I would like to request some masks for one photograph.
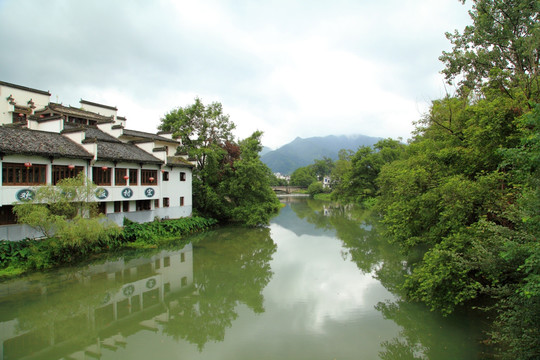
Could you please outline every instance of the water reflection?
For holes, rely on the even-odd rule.
[[[344,206],[313,200],[300,204],[293,202],[289,207],[299,216],[319,229],[334,230],[346,250],[343,254],[344,260],[349,256],[362,272],[369,274],[394,295],[393,299],[378,302],[375,308],[387,319],[391,320],[400,327],[399,336],[381,342],[382,349],[379,353],[380,359],[474,359],[478,357],[479,348],[476,344],[481,330],[476,322],[465,314],[461,314],[448,318],[444,318],[430,311],[420,304],[410,303],[403,300],[399,285],[410,271],[404,258],[397,247],[390,244],[381,234],[380,223],[373,218],[369,212],[353,206]]]
[[[193,251],[190,243],[177,251],[164,250],[150,256],[131,259],[122,258],[93,265],[80,269],[71,269],[45,274],[35,274],[29,277],[0,284],[0,307],[2,311],[0,321],[0,335],[3,359],[56,359],[68,356],[75,359],[82,359],[88,356],[100,357],[102,347],[114,350],[126,344],[126,337],[145,328],[155,330],[159,321],[165,321],[168,314],[166,298],[172,294],[188,292],[193,283]]]
[[[272,276],[269,261],[276,248],[269,235],[269,229],[262,228],[254,230],[231,228],[205,233],[192,240],[195,245],[189,244],[177,250],[165,250],[152,254],[129,256],[81,268],[35,275],[17,280],[0,283],[0,338],[2,359],[76,359],[97,358],[124,348],[131,342],[130,337],[143,331],[149,331],[192,343],[202,350],[207,342],[223,340],[226,330],[238,316],[236,307],[243,303],[256,314],[264,311],[262,291]]]
[[[267,228],[252,229],[236,228],[230,228],[205,233],[194,239],[196,249],[194,291],[191,296],[177,298],[174,307],[170,310],[173,314],[163,328],[164,333],[172,336],[176,339],[183,339],[195,344],[200,351],[208,341],[223,341],[225,334],[225,330],[231,327],[233,321],[238,317],[237,308],[238,304],[244,304],[255,313],[260,313],[264,312],[262,291],[271,279],[272,273],[269,263],[276,248]]]
[[[268,228],[251,229],[227,227],[193,236],[190,244],[172,244],[169,248],[140,253],[124,253],[120,256],[82,267],[38,274],[0,284],[0,338],[2,359],[131,359],[168,358],[211,359],[397,359],[430,359],[475,358],[475,348],[471,340],[476,331],[464,318],[441,319],[420,306],[402,301],[397,285],[408,270],[399,252],[379,236],[379,224],[367,212],[351,207],[342,207],[319,201],[295,198],[285,201],[287,205]]]

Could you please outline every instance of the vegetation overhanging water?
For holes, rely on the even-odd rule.
[[[284,207],[268,228],[225,227],[191,236],[188,243],[173,243],[157,249],[130,251],[87,265],[34,274],[0,283],[0,320],[3,359],[58,359],[65,358],[140,359],[184,356],[191,359],[295,358],[335,359],[393,359],[405,356],[414,359],[465,359],[478,357],[477,339],[478,331],[474,321],[461,314],[445,319],[417,304],[402,301],[396,287],[404,273],[403,258],[378,235],[378,225],[367,212],[350,207],[331,206],[327,203],[303,198],[288,198]]]

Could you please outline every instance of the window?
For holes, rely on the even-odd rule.
[[[23,113],[20,113],[16,111],[12,113],[12,122],[15,123],[27,123],[27,115]]]
[[[183,287],[187,286],[187,276],[186,278],[185,276],[181,278],[181,287]]]
[[[37,185],[46,183],[46,165],[34,164],[28,163],[24,164],[20,163],[2,163],[2,185]]]
[[[127,169],[123,168],[115,168],[115,185],[119,186],[123,186],[127,185],[127,180],[128,176],[127,173]]]
[[[186,173],[184,172],[180,172],[180,181],[186,181]]]
[[[123,201],[123,212],[129,212],[129,207],[130,209],[129,202],[129,201]]]
[[[151,200],[137,200],[136,203],[136,211],[141,211],[150,210],[151,208]]]
[[[121,212],[122,206],[122,202],[120,201],[115,201],[114,204],[114,212],[116,213]]]
[[[138,170],[136,169],[129,169],[129,183],[131,186],[135,186],[138,185]]]
[[[13,206],[11,205],[2,205],[4,206],[0,206],[0,225],[14,224],[17,223],[15,214],[12,212]]]
[[[154,208],[159,208],[160,205],[159,200],[160,199],[155,199],[154,202]]]
[[[141,185],[157,185],[157,170],[153,170],[143,169],[141,171]]]
[[[180,197],[180,206],[184,206],[184,197],[182,197],[184,196]]]
[[[181,255],[181,259],[180,260],[181,262],[185,262],[185,253],[182,252],[180,255]]]
[[[169,207],[169,198],[165,197],[164,199],[163,197],[163,207]]]
[[[107,214],[107,203],[105,202],[99,202],[98,205],[98,213],[103,214]]]
[[[111,175],[112,171],[111,168],[105,167],[93,167],[93,182],[97,185],[111,185]]]
[[[169,181],[169,172],[167,171],[163,171],[162,176],[162,180],[165,181]]]
[[[169,267],[170,265],[170,257],[164,257],[163,260],[164,267]]]
[[[83,167],[81,166],[75,166],[71,165],[69,166],[53,165],[52,170],[52,185],[56,185],[60,180],[68,178],[72,178],[76,177],[79,173],[83,171]]]

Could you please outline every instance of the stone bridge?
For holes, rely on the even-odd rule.
[[[299,190],[303,190],[307,189],[305,187],[291,186],[271,186],[272,190],[277,193],[281,193],[290,194],[296,192],[298,192]]]

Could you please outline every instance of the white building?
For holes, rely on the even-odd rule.
[[[117,108],[82,100],[78,108],[50,102],[51,93],[0,81],[0,192],[0,239],[18,240],[35,235],[33,229],[25,225],[18,225],[12,212],[13,204],[33,195],[37,186],[56,183],[62,179],[75,176],[82,172],[98,186],[95,199],[99,204],[100,211],[112,220],[121,225],[124,217],[137,222],[145,222],[160,218],[177,218],[190,216],[192,211],[192,163],[175,152],[180,142],[172,139],[171,134],[163,133],[154,134],[126,129],[126,118],[117,116]]]

